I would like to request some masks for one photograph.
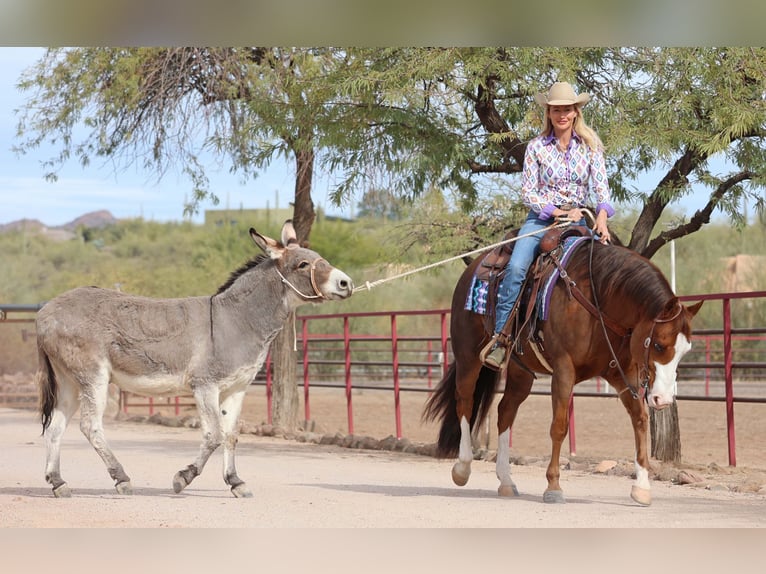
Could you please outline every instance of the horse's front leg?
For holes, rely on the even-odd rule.
[[[647,438],[648,418],[646,406],[642,400],[634,398],[629,392],[622,392],[619,396],[630,416],[634,433],[636,458],[635,462],[636,478],[631,490],[631,498],[640,505],[648,507],[651,503],[651,486],[649,476],[649,458],[647,448]]]
[[[535,377],[528,372],[515,369],[510,365],[506,377],[506,383],[503,396],[498,405],[498,442],[496,466],[496,474],[500,482],[498,489],[499,496],[508,497],[514,497],[520,495],[517,488],[511,477],[510,450],[510,433],[520,405],[529,395]]]
[[[234,496],[238,498],[248,498],[253,496],[243,480],[238,477],[235,465],[235,448],[239,437],[238,423],[245,395],[245,390],[230,395],[221,402],[221,418],[223,434],[223,474],[225,483],[229,485]]]
[[[222,442],[221,418],[219,411],[219,389],[212,383],[204,383],[195,387],[193,392],[198,411],[203,438],[198,456],[194,462],[176,473],[173,479],[173,488],[175,493],[179,493],[191,483],[202,471],[210,456]]]
[[[543,496],[543,501],[547,503],[564,503],[565,499],[560,483],[560,466],[559,466],[561,447],[568,431],[569,405],[573,383],[566,383],[554,373],[551,383],[551,392],[553,416],[550,428],[550,436],[552,444],[551,458],[546,471],[546,476],[548,484]]]

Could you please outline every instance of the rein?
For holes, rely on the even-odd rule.
[[[281,279],[282,283],[289,287],[297,294],[301,297],[308,300],[315,299],[326,299],[326,296],[321,291],[316,283],[315,274],[316,266],[319,261],[323,261],[325,259],[320,258],[313,261],[310,268],[310,279],[312,287],[314,291],[314,295],[307,295],[303,293],[285,278],[285,276],[280,272],[279,267],[275,265],[276,272]]]

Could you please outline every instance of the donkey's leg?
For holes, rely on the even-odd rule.
[[[651,493],[651,486],[649,476],[649,458],[647,450],[647,439],[648,417],[644,401],[635,398],[628,392],[623,392],[618,395],[630,415],[634,433],[636,458],[635,460],[636,478],[631,490],[631,498],[640,505],[649,506],[652,500]]]
[[[473,449],[470,423],[472,415],[474,398],[474,391],[477,379],[482,367],[480,360],[476,359],[469,361],[464,360],[456,363],[456,395],[457,401],[456,410],[461,432],[458,456],[458,460],[452,467],[452,478],[454,483],[459,486],[465,486],[471,474],[471,464],[473,460]]]
[[[53,495],[58,498],[66,498],[71,497],[71,491],[65,481],[60,476],[60,452],[61,440],[69,421],[78,408],[78,391],[76,385],[69,379],[57,373],[58,387],[57,391],[56,404],[52,411],[50,423],[44,433],[46,448],[45,481],[52,485]]]
[[[129,495],[133,493],[130,479],[113,453],[105,437],[103,425],[103,418],[108,400],[109,375],[106,369],[102,368],[99,373],[92,377],[88,383],[82,385],[81,401],[81,414],[80,429],[104,462],[111,477],[115,482],[115,488],[119,494]]]
[[[248,498],[253,496],[243,480],[238,477],[235,466],[235,448],[238,441],[238,423],[245,394],[245,390],[234,393],[221,401],[221,416],[223,435],[223,467],[224,481],[229,485],[234,496]]]
[[[520,495],[511,477],[510,452],[510,433],[520,405],[528,397],[531,390],[534,378],[531,374],[509,364],[509,369],[506,376],[506,383],[503,396],[498,406],[498,442],[496,466],[496,474],[500,482],[498,489],[498,495],[506,497],[512,497]]]
[[[213,384],[201,384],[194,389],[194,396],[200,418],[200,422],[203,438],[198,455],[194,463],[177,472],[173,479],[173,486],[174,492],[179,493],[191,483],[202,471],[209,458],[222,442],[223,438],[219,408],[219,388]]]
[[[552,443],[551,457],[546,472],[548,484],[543,496],[543,501],[547,503],[565,503],[565,498],[559,482],[560,476],[559,462],[562,443],[568,432],[569,412],[569,403],[573,387],[574,374],[564,373],[565,369],[554,367],[551,383],[551,394],[553,415],[550,430],[550,436]]]

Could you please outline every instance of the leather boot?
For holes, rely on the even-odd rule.
[[[506,348],[502,345],[497,345],[485,358],[484,364],[489,367],[496,370],[500,370],[501,369],[506,357]]]

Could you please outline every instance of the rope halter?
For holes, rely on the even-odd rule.
[[[316,266],[319,261],[326,261],[322,258],[318,258],[311,262],[310,271],[310,279],[314,294],[310,295],[305,294],[292,284],[280,271],[277,264],[274,268],[281,279],[281,282],[289,287],[297,294],[304,299],[308,300],[317,299],[328,299],[319,288],[316,282],[315,275]]]

